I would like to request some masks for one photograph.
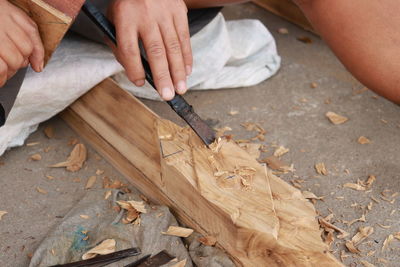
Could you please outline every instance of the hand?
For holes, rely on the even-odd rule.
[[[22,10],[8,2],[7,0],[0,0],[0,88],[21,68],[26,67],[30,64],[35,71],[40,72],[43,70],[44,58],[44,48],[36,25]]]
[[[139,38],[142,42],[153,74],[154,82],[159,93],[164,100],[170,100],[175,96],[175,91],[179,94],[184,94],[187,90],[186,80],[192,69],[192,55],[186,5],[183,0],[115,0],[109,5],[108,15],[115,25],[116,29],[117,43],[117,47],[111,45],[118,60],[125,68],[128,78],[137,86],[143,86],[145,82],[145,75],[140,56],[139,43]]]

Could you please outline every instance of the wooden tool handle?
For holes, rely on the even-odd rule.
[[[45,63],[47,63],[53,53],[72,24],[75,18],[78,14],[85,0],[67,0],[69,1],[61,0],[10,0],[10,2],[21,8],[23,10],[37,23],[44,46],[45,50]]]

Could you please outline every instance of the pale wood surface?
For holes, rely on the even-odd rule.
[[[37,23],[45,50],[45,62],[47,63],[53,53],[72,24],[80,9],[84,2],[84,0],[61,1],[59,0],[9,0],[22,9]]]
[[[253,2],[262,7],[273,13],[286,19],[291,22],[296,24],[307,30],[314,32],[315,31],[309,22],[300,9],[290,0],[253,0]]]
[[[239,266],[342,266],[328,251],[328,248],[321,239],[315,211],[311,203],[305,199],[299,191],[278,178],[232,141],[222,140],[212,149],[207,149],[190,129],[183,129],[168,121],[164,121],[148,109],[138,100],[120,88],[110,80],[106,80],[73,104],[63,114],[64,119],[118,169],[140,190],[152,200],[169,206],[181,222],[186,224],[202,234],[216,236],[219,246],[228,252]]]

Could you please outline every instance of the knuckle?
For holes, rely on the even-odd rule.
[[[138,56],[138,53],[136,48],[134,44],[130,43],[125,43],[120,46],[120,50],[121,54],[125,55],[129,55],[130,57],[134,57]]]
[[[169,79],[170,78],[170,74],[168,70],[161,70],[163,71],[159,71],[155,73],[155,76],[156,80],[160,81],[164,81]]]
[[[167,48],[170,54],[171,53],[176,54],[181,53],[181,47],[179,42],[176,38],[175,40],[170,40],[172,41],[167,42]]]
[[[164,55],[164,49],[162,44],[158,42],[154,42],[149,45],[147,49],[146,49],[148,54],[157,57],[159,57]]]

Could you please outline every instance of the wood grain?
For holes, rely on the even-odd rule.
[[[261,166],[252,156],[232,141],[222,140],[211,149],[206,148],[190,128],[181,128],[170,122],[161,119],[135,98],[120,88],[112,80],[105,80],[69,107],[62,115],[65,120],[90,143],[140,190],[157,203],[168,205],[180,221],[204,235],[211,235],[217,237],[217,245],[227,251],[238,266],[342,266],[328,251],[328,247],[321,240],[319,226],[315,219],[316,213],[313,206],[299,191],[272,174],[265,166]]]
[[[58,46],[73,22],[85,0],[62,1],[60,0],[9,0],[14,4],[23,10],[35,21],[38,26],[40,35],[45,49],[45,63],[47,63],[51,56]]]
[[[312,26],[302,12],[299,7],[290,0],[253,0],[253,2],[260,6],[277,15],[282,17],[295,24],[309,31],[315,32]]]

